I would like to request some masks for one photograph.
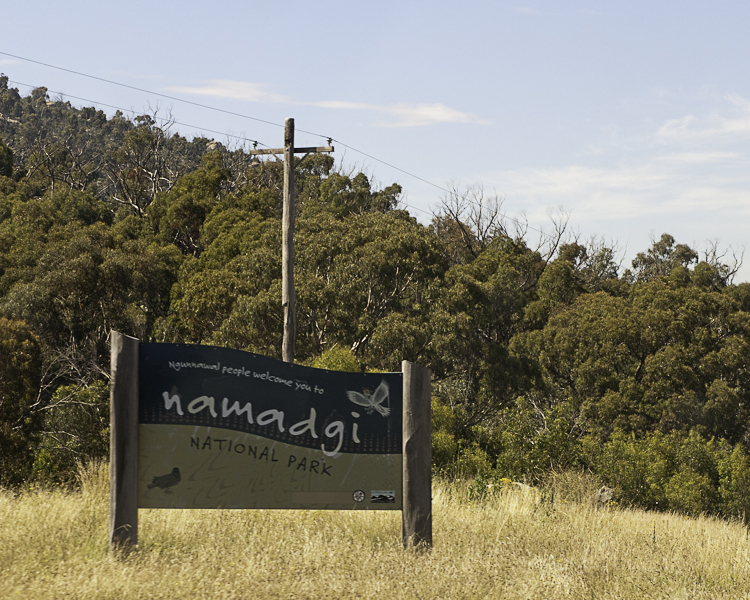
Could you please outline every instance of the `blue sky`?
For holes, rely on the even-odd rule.
[[[750,2],[645,1],[399,2],[358,3],[329,0],[314,2],[146,2],[139,0],[120,5],[82,0],[74,4],[30,0],[3,7],[1,51],[283,125],[285,117],[295,117],[298,145],[320,145],[324,138],[298,132],[303,130],[340,139],[335,156],[346,167],[363,168],[384,186],[396,181],[404,187],[406,205],[420,221],[427,222],[445,192],[352,150],[357,149],[441,187],[483,186],[486,195],[498,194],[508,216],[525,217],[532,228],[549,230],[548,212],[562,206],[570,213],[570,226],[584,238],[599,236],[618,243],[626,265],[665,231],[700,250],[711,240],[740,251],[747,242],[750,219],[750,47]],[[91,105],[73,96],[144,113],[156,108],[180,122],[175,128],[185,135],[214,130],[209,136],[226,142],[225,134],[240,135],[276,148],[281,145],[283,128],[205,109],[0,55],[0,69],[13,81],[61,92],[75,105]],[[738,280],[750,280],[750,266],[744,267]]]

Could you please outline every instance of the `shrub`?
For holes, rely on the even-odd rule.
[[[750,459],[743,446],[739,443],[731,453],[725,456],[718,464],[719,480],[719,494],[724,515],[728,517],[741,519],[746,524],[750,523]]]
[[[325,369],[334,371],[357,372],[362,372],[362,368],[354,353],[351,349],[342,347],[334,347],[324,351],[313,363],[313,368]]]
[[[549,409],[545,415],[534,409],[529,401],[519,397],[514,408],[507,409],[504,414],[504,422],[500,428],[500,449],[496,459],[496,469],[504,476],[520,481],[538,482],[544,473],[554,470],[565,470],[578,467],[580,463],[581,449],[580,442],[571,433],[571,423],[567,414],[568,408],[564,403]]]
[[[708,512],[716,511],[716,501],[717,492],[716,487],[708,476],[696,472],[689,467],[682,465],[679,471],[668,480],[664,488],[665,495],[669,509],[694,516]]]
[[[647,509],[672,510],[693,515],[702,513],[727,514],[740,514],[744,507],[737,494],[750,488],[750,470],[745,462],[744,454],[730,453],[730,446],[724,441],[707,440],[693,430],[689,433],[673,432],[666,436],[658,431],[639,437],[616,430],[609,442],[600,447],[596,438],[591,437],[585,442],[586,453],[595,471],[606,484],[614,488],[619,502]]]
[[[24,322],[0,318],[0,485],[12,485],[20,483],[29,476],[32,459],[33,446],[38,438],[41,427],[41,414],[35,408],[41,373],[42,360],[39,342]]]

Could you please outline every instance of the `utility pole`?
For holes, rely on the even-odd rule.
[[[282,361],[290,363],[294,363],[294,351],[296,336],[296,300],[293,273],[294,256],[293,249],[293,237],[296,208],[295,204],[294,189],[294,120],[290,118],[285,121],[284,140],[284,174],[282,226],[282,301],[284,328],[282,344]]]
[[[284,148],[280,149],[256,150],[249,151],[249,155],[284,154],[284,180],[282,226],[282,300],[284,327],[282,346],[282,361],[290,363],[294,363],[294,350],[296,335],[296,300],[293,273],[294,254],[293,247],[294,222],[296,213],[294,179],[294,154],[303,154],[333,152],[334,148],[328,139],[329,145],[324,147],[312,147],[294,148],[294,118],[289,118],[285,120],[284,141]]]

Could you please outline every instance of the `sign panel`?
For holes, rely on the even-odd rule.
[[[335,372],[294,365],[242,351],[204,346],[141,343],[139,351],[139,421],[138,506],[142,508],[265,508],[401,510],[402,506],[402,442],[403,382],[401,373],[368,374]]]

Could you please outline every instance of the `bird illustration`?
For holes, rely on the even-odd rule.
[[[384,402],[389,399],[389,387],[386,381],[382,380],[380,384],[372,395],[366,388],[362,393],[351,391],[347,391],[346,393],[350,401],[360,406],[365,407],[365,411],[370,415],[375,410],[386,418],[390,413],[391,409],[387,406],[383,406]]]
[[[149,490],[157,486],[168,494],[172,491],[167,489],[180,483],[181,479],[180,471],[176,466],[171,473],[164,475],[154,477],[151,484],[147,486]]]

